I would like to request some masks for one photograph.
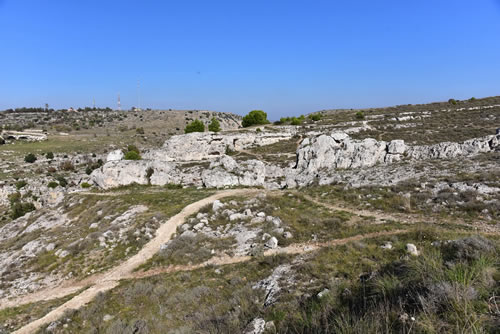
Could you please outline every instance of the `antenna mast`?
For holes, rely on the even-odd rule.
[[[117,102],[118,110],[121,111],[121,104],[120,97],[120,93],[118,93],[118,97]]]
[[[140,91],[140,83],[139,79],[137,83],[138,99],[138,109],[141,110],[141,106]]]

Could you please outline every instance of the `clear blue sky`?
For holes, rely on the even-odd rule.
[[[0,109],[25,106],[77,107],[91,106],[94,98],[98,106],[116,106],[116,95],[120,91],[123,107],[137,106],[137,80],[141,82],[142,107],[158,108],[207,109],[244,114],[253,109],[264,109],[273,119],[285,115],[297,115],[327,108],[368,107],[487,96],[500,95],[500,0],[339,1],[249,0],[116,1],[112,0],[71,1],[67,0],[0,0]]]

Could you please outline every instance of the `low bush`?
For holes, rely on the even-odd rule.
[[[133,151],[129,151],[124,155],[124,159],[127,160],[141,160],[141,157],[137,152]]]
[[[33,203],[25,202],[17,202],[12,205],[11,210],[11,217],[12,219],[16,219],[23,216],[27,213],[35,210],[36,209]]]
[[[357,113],[356,111],[355,118],[361,120],[365,118],[365,116],[363,112],[362,111],[358,111]]]
[[[34,163],[37,159],[35,155],[36,154],[30,153],[25,156],[24,161],[28,163]]]
[[[16,188],[19,190],[26,186],[27,184],[28,183],[24,180],[19,180],[21,181],[16,182]]]
[[[62,176],[57,176],[56,179],[61,187],[66,187],[68,184],[67,180]]]
[[[81,183],[81,188],[87,189],[85,188],[89,188],[92,186],[88,183],[86,182],[82,182],[84,183]]]
[[[66,160],[60,164],[59,169],[63,171],[74,171],[75,169],[75,168],[72,162],[68,160]]]
[[[50,188],[54,189],[55,188],[59,185],[59,183],[54,181],[50,181],[47,186]]]

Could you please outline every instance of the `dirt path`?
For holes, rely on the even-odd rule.
[[[145,245],[138,253],[119,265],[103,274],[98,275],[88,278],[77,284],[65,287],[58,287],[3,303],[0,309],[43,300],[47,300],[62,297],[75,292],[86,286],[91,286],[62,305],[54,309],[43,317],[28,324],[13,333],[21,334],[33,333],[42,326],[57,320],[69,309],[77,309],[83,306],[92,300],[98,293],[107,291],[118,285],[120,280],[130,276],[135,268],[144,263],[157,253],[161,245],[170,240],[172,236],[176,231],[177,227],[184,223],[185,218],[197,212],[203,207],[220,198],[231,196],[246,195],[258,192],[263,190],[249,189],[236,189],[222,191],[187,206],[179,213],[172,217],[157,230],[156,236]]]
[[[376,223],[381,223],[389,221],[393,221],[412,222],[423,221],[417,217],[412,215],[396,214],[387,214],[376,211],[365,210],[361,209],[355,209],[347,207],[338,206],[323,202],[311,196],[302,194],[298,192],[294,193],[302,197],[307,200],[316,204],[335,211],[344,211],[358,216],[373,217],[375,218]]]
[[[316,204],[335,211],[344,211],[358,216],[373,217],[375,218],[375,223],[383,223],[389,221],[397,221],[399,222],[413,224],[421,222],[438,223],[442,223],[446,220],[436,218],[431,216],[423,216],[419,214],[407,214],[399,213],[389,214],[381,212],[338,206],[323,202],[311,196],[302,194],[298,192],[294,192],[295,194],[300,196],[303,198]],[[454,218],[454,220],[448,222],[456,226],[471,228],[471,232],[475,231],[487,234],[496,235],[500,233],[498,226],[489,224],[482,221],[476,221],[472,223],[463,220],[459,218]]]
[[[319,243],[306,243],[294,244],[284,247],[268,250],[264,252],[263,256],[271,256],[281,254],[301,254],[319,249],[325,247],[343,245],[351,242],[383,236],[390,236],[408,232],[408,230],[393,230],[391,231],[385,231],[370,233],[339,239],[335,239]],[[235,257],[227,256],[215,257],[202,263],[194,265],[181,265],[157,268],[141,272],[135,272],[125,278],[130,279],[135,279],[149,277],[161,274],[182,271],[190,271],[211,265],[226,265],[245,262],[251,260],[252,256],[237,256]]]

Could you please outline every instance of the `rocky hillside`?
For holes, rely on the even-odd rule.
[[[161,111],[128,114],[103,124],[103,128],[126,125],[128,129],[107,134],[80,128],[63,137],[48,123],[47,140],[39,142],[11,142],[1,147],[0,224],[0,333],[277,333],[470,333],[495,333],[499,326],[500,168],[500,107],[497,98],[378,109],[323,111],[297,125],[270,125],[240,129],[238,116],[189,111],[171,118]],[[180,127],[196,117],[208,122],[216,114],[226,131],[183,134]],[[169,133],[161,132],[160,117],[171,120]],[[144,125],[145,135],[135,130]]]

